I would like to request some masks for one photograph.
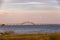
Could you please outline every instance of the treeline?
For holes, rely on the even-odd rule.
[[[37,25],[33,25],[34,26],[60,26],[60,24],[35,24]],[[8,26],[17,25],[19,24],[0,24],[0,26]],[[21,24],[20,23],[20,25],[21,25]],[[25,26],[25,25],[24,24],[24,26]],[[31,25],[31,26],[32,26],[32,25]]]
[[[0,26],[5,26],[5,24],[0,24]]]

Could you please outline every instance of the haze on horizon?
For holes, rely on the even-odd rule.
[[[15,24],[24,22],[29,21],[33,22],[37,24],[60,24],[60,4],[59,3],[60,1],[52,0],[3,0],[3,1],[0,8],[0,23],[11,24]]]

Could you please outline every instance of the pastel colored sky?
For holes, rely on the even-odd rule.
[[[60,4],[59,3],[60,1],[52,0],[4,0],[0,1],[0,23],[10,24],[21,23],[26,21],[30,21],[35,23],[38,24],[60,24]]]

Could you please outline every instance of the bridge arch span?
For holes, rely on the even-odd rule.
[[[31,22],[25,22],[21,23],[21,25],[35,25],[35,23]]]

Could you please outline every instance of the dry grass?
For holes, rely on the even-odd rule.
[[[47,33],[49,34],[8,34],[0,35],[0,40],[60,40],[60,33],[55,33],[51,34]]]

